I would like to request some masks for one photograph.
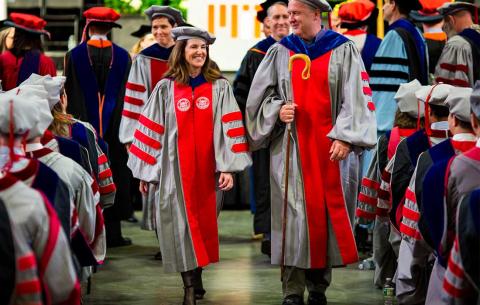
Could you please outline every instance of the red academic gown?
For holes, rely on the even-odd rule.
[[[41,75],[47,75],[56,76],[56,69],[54,61],[42,53],[38,52],[29,52],[24,56],[18,58],[8,50],[0,54],[0,74],[2,82],[2,89],[5,91],[10,90],[16,87],[33,73]]]

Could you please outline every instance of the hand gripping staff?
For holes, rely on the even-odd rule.
[[[291,141],[291,123],[287,123],[287,144],[285,160],[285,177],[284,184],[285,182],[284,199],[283,209],[282,230],[282,242],[281,265],[281,280],[283,280],[283,276],[285,267],[285,255],[286,233],[287,218],[288,196],[288,188],[289,166],[290,153]],[[307,81],[310,77],[311,60],[307,55],[303,54],[296,54],[291,56],[289,60],[289,64],[288,69],[291,74],[293,70],[293,62],[296,60],[301,60],[305,62],[305,66],[302,72],[302,79]],[[289,103],[294,102],[293,87],[292,89],[292,101],[286,101]]]

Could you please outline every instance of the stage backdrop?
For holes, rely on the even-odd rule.
[[[188,22],[193,25],[206,29],[217,37],[217,41],[210,49],[211,58],[216,61],[222,71],[235,71],[239,68],[241,61],[247,50],[264,37],[261,31],[261,25],[256,19],[257,10],[261,8],[257,5],[264,0],[184,0],[181,5],[186,8],[188,12]]]

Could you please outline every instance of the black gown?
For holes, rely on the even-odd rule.
[[[270,187],[270,148],[266,147],[252,153],[253,165],[253,185],[256,208],[254,216],[254,230],[255,234],[270,233],[271,229],[271,219],[270,208],[271,204]],[[277,42],[270,36],[261,41],[249,50],[242,61],[241,66],[237,73],[233,86],[234,95],[245,118],[245,109],[249,91],[255,74],[269,47]]]
[[[116,186],[116,193],[113,207],[106,209],[104,213],[106,223],[113,221],[118,221],[129,218],[132,213],[132,209],[130,189],[132,174],[126,165],[128,158],[128,154],[124,145],[120,143],[118,135],[125,92],[125,87],[131,65],[131,60],[127,52],[113,43],[113,47],[105,47],[103,48],[87,45],[88,53],[91,64],[91,69],[94,75],[94,80],[101,97],[107,92],[107,84],[113,84],[108,78],[118,78],[118,82],[116,83],[114,104],[108,117],[109,121],[107,125],[102,127],[105,129],[105,135],[101,133],[95,120],[99,118],[92,118],[91,103],[86,101],[86,93],[82,86],[80,79],[82,74],[80,64],[87,65],[89,63],[75,63],[72,55],[75,49],[83,47],[81,44],[66,54],[65,63],[65,75],[67,78],[65,85],[68,101],[67,112],[71,114],[76,118],[91,123],[96,129],[98,134],[108,145],[108,152],[105,152],[109,158],[114,182]],[[122,58],[124,62],[120,63],[122,73],[119,75],[113,75],[119,70],[114,70],[112,55],[115,51],[115,57]]]

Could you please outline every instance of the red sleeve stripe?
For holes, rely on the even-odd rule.
[[[376,181],[372,180],[368,178],[364,177],[362,180],[362,185],[366,187],[374,190],[378,190],[380,187],[380,183]]]
[[[376,109],[375,104],[371,101],[370,100],[367,104],[367,106],[370,111],[375,111]]]
[[[407,205],[404,205],[403,208],[402,213],[403,217],[407,218],[413,221],[418,222],[420,218],[420,214],[417,212],[407,207]]]
[[[443,290],[449,295],[455,298],[461,298],[465,295],[465,291],[463,289],[459,289],[450,283],[447,277],[444,278],[443,286]]]
[[[162,124],[157,123],[152,120],[148,118],[143,115],[140,115],[139,122],[146,127],[155,132],[162,135],[164,132],[164,126],[160,125]]]
[[[24,271],[32,268],[36,266],[36,260],[34,255],[30,254],[22,257],[18,259],[18,270],[20,271]]]
[[[377,206],[377,199],[373,197],[368,196],[362,193],[360,193],[358,197],[358,201],[369,205],[375,207]]]
[[[238,144],[234,144],[231,149],[234,153],[237,153],[248,152],[249,148],[249,147],[247,143],[236,143]]]
[[[448,268],[456,277],[464,279],[464,270],[458,265],[454,262],[452,257],[453,253],[452,251],[450,258],[448,262]]]
[[[138,113],[126,110],[123,110],[122,113],[122,115],[131,119],[138,120],[140,116],[140,114]]]
[[[245,136],[245,130],[243,126],[241,127],[229,129],[227,132],[227,135],[231,138],[240,137]]]
[[[146,135],[139,130],[137,129],[134,134],[134,138],[138,139],[139,141],[148,146],[154,149],[159,150],[162,146],[160,142]]]
[[[99,187],[97,182],[96,181],[95,179],[92,183],[91,187],[92,189],[92,191],[94,194],[98,192],[99,191]]]
[[[418,240],[419,238],[420,240],[420,236],[418,232],[418,231],[408,226],[403,223],[401,223],[400,226],[400,231],[408,236]]]
[[[372,96],[372,89],[369,87],[363,87],[363,92],[365,95]]]
[[[389,215],[389,210],[384,208],[377,207],[375,212],[377,216],[384,217],[388,217]]]
[[[462,87],[470,87],[470,85],[467,81],[459,79],[450,79],[439,77],[437,77],[436,80],[437,83],[443,82],[441,83],[449,84],[453,86]]]
[[[140,92],[142,93],[146,91],[146,87],[144,85],[132,83],[127,81],[126,88],[135,91]]]
[[[111,193],[116,191],[116,187],[114,183],[112,183],[105,186],[100,186],[99,189],[100,194],[103,195]]]
[[[378,192],[378,198],[384,200],[388,201],[389,199],[390,201],[390,193],[388,191],[381,189],[379,189]]]
[[[16,285],[16,293],[20,295],[31,294],[40,293],[42,289],[41,286],[40,281],[38,279],[34,280],[21,282]]]
[[[416,200],[416,196],[414,192],[412,192],[410,188],[407,188],[405,195],[405,198],[415,203],[417,202]]]
[[[369,81],[369,76],[367,72],[363,71],[361,73],[361,77],[363,81]]]
[[[451,72],[455,72],[460,71],[466,73],[468,73],[468,69],[467,65],[457,65],[446,63],[441,63],[440,66],[440,68],[447,70]]]
[[[107,168],[107,169],[99,173],[99,179],[106,179],[112,177],[112,172],[110,168]]]
[[[222,116],[222,121],[223,123],[227,123],[235,121],[241,121],[242,119],[242,113],[239,111],[235,112],[233,112],[226,114]]]
[[[374,220],[376,216],[376,214],[375,213],[371,213],[367,211],[361,209],[357,209],[356,212],[356,216],[359,218],[361,218],[369,220]]]
[[[58,241],[59,233],[61,229],[59,221],[55,210],[54,210],[52,205],[45,196],[46,195],[42,195],[43,202],[48,214],[49,218],[49,226],[48,230],[49,232],[46,244],[44,248],[44,252],[39,261],[39,272],[41,279],[45,274],[46,270],[49,264]]]
[[[142,106],[144,104],[143,101],[143,100],[129,96],[126,95],[124,99],[125,102],[130,104],[138,106]]]
[[[149,154],[145,152],[133,144],[130,147],[130,153],[131,153],[140,159],[148,164],[153,165],[155,165],[157,162],[155,158]]]
[[[391,173],[390,173],[385,170],[383,170],[381,174],[381,176],[382,180],[388,183],[390,182],[391,178]]]
[[[104,164],[108,162],[108,160],[105,154],[103,154],[99,156],[98,159],[98,164],[100,165]]]

